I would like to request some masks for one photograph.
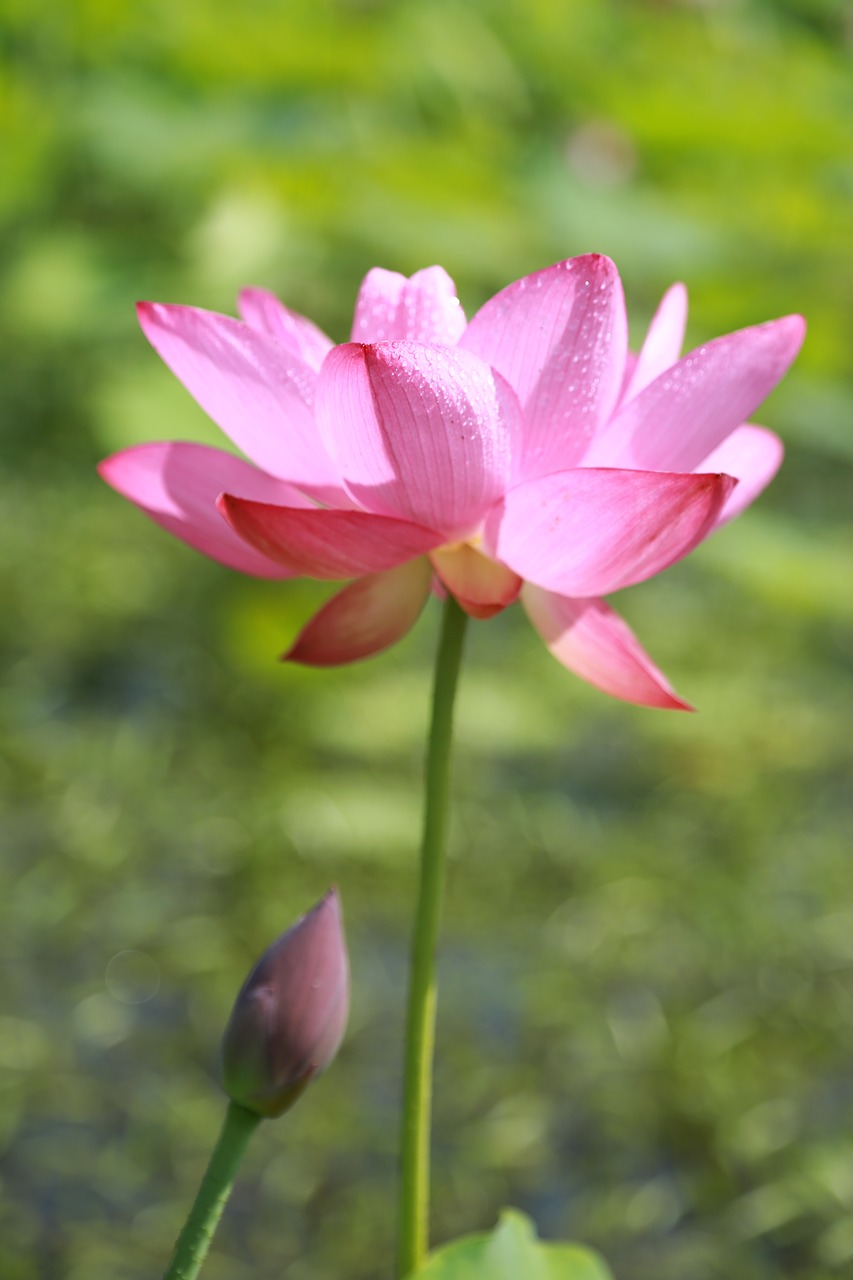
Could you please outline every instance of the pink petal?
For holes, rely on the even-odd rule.
[[[250,544],[293,573],[319,579],[339,579],[360,577],[390,569],[433,549],[444,540],[440,534],[409,522],[359,511],[318,509],[307,510],[244,500],[223,492],[218,501],[219,509],[236,532]]]
[[[625,621],[603,601],[596,599],[573,599],[553,594],[528,584],[523,588],[521,600],[532,623],[559,662],[592,685],[615,697],[640,705],[679,710],[692,710],[689,704],[678,697],[665,677],[648,656]]]
[[[284,578],[290,576],[288,570],[247,545],[223,520],[216,506],[217,496],[226,488],[253,499],[285,503],[295,507],[312,507],[310,501],[291,486],[269,476],[238,457],[204,445],[188,443],[154,443],[133,447],[107,458],[97,468],[103,479],[120,493],[141,508],[155,522],[211,558],[242,572],[265,578]]]
[[[674,471],[691,471],[743,422],[781,379],[801,347],[805,329],[803,318],[794,315],[721,337],[695,350],[657,378],[620,410],[610,426],[594,443],[584,463],[590,466],[613,466]]]
[[[308,319],[284,306],[274,294],[262,288],[246,288],[240,292],[238,303],[239,314],[250,327],[282,344],[299,357],[317,373],[326,355],[333,345],[332,340]]]
[[[419,271],[409,278],[398,273],[376,268],[368,272],[361,286],[357,300],[351,338],[352,342],[371,343],[393,340],[407,340],[439,345],[455,345],[465,328],[465,316],[458,299],[454,282],[440,266],[434,266]]]
[[[589,255],[561,263],[516,282],[493,297],[474,315],[459,345],[475,353],[504,375],[519,395],[525,418],[525,442],[520,474],[528,478],[571,467],[583,457],[595,433],[607,422],[621,390],[627,347],[627,328],[621,283],[613,262],[600,255]]]
[[[339,491],[339,479],[317,436],[311,406],[316,375],[300,357],[262,333],[230,317],[189,307],[142,303],[138,309],[141,326],[152,345],[198,403],[243,452],[265,470],[299,486],[319,500],[334,501]]]
[[[492,617],[517,599],[522,585],[521,578],[505,566],[485,556],[467,543],[456,546],[441,548],[431,553],[430,559],[441,582],[454,596],[459,604],[470,616],[483,619]]]
[[[678,361],[683,344],[687,317],[687,292],[684,284],[676,283],[665,293],[651,322],[622,398],[623,404],[632,399],[646,386]]]
[[[512,443],[520,431],[520,410],[509,386],[476,356],[456,349],[401,342],[365,346],[350,344],[336,347],[325,362],[318,381],[316,407],[317,426],[353,500],[369,510],[410,520],[443,531],[445,542],[461,538],[474,531],[492,503],[505,491],[510,471]]]
[[[422,556],[393,569],[359,579],[334,596],[307,624],[282,660],[318,667],[341,665],[377,654],[403,638],[414,625],[428,597],[431,578],[430,562]]]
[[[717,528],[738,515],[758,496],[774,477],[782,462],[784,450],[781,440],[772,432],[760,426],[745,424],[736,429],[725,442],[702,461],[702,471],[722,471],[737,478],[738,484],[723,506],[717,521]]]
[[[484,548],[527,580],[562,595],[584,598],[603,595],[651,577],[688,553],[711,529],[735,482],[731,477],[718,475],[690,475],[583,468],[525,482],[510,492],[490,516],[484,528]]]

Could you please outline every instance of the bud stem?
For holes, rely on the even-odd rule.
[[[445,877],[445,851],[448,820],[453,711],[465,633],[467,617],[450,593],[446,597],[434,678],[433,705],[426,766],[426,787],[420,880],[412,946],[406,1028],[400,1186],[398,1216],[398,1274],[399,1280],[422,1267],[428,1250],[431,1097],[436,1005],[435,964]]]
[[[191,1211],[179,1236],[164,1280],[195,1280],[206,1256],[212,1238],[230,1192],[247,1145],[262,1117],[233,1102],[229,1102],[223,1126]]]

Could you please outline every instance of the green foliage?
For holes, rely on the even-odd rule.
[[[599,1258],[588,1250],[572,1245],[537,1242],[532,1222],[517,1211],[505,1211],[493,1233],[474,1236],[443,1246],[411,1280],[519,1280],[520,1276],[527,1280],[611,1280],[610,1273]]]

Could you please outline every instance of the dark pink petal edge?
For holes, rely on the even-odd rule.
[[[529,581],[561,595],[584,598],[604,595],[653,576],[687,554],[709,533],[737,481],[726,475],[702,475],[582,468],[522,483],[494,508],[484,525],[484,545],[488,551]]]
[[[257,550],[296,574],[323,580],[354,578],[389,570],[442,544],[443,535],[410,522],[359,511],[322,509],[302,510],[260,502],[246,501],[225,492],[218,500],[219,509],[236,533]]]

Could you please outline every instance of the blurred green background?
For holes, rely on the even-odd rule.
[[[215,1047],[236,989],[261,947],[336,881],[346,906],[356,990],[350,1035],[337,1065],[288,1118],[261,1131],[205,1272],[210,1280],[369,1280],[390,1275],[402,1005],[436,605],[395,652],[338,673],[285,669],[274,661],[327,589],[242,579],[168,538],[96,480],[102,454],[140,439],[218,437],[138,333],[131,303],[140,296],[231,311],[238,286],[264,283],[343,340],[360,278],[374,263],[408,272],[439,261],[455,276],[468,312],[515,277],[581,251],[607,251],[623,270],[635,343],[667,284],[683,278],[691,290],[690,344],[791,310],[808,315],[810,336],[794,372],[757,417],[785,436],[787,466],[757,507],[689,559],[618,603],[698,716],[633,709],[585,687],[554,663],[517,609],[472,629],[463,686],[439,1030],[435,1240],[490,1225],[505,1202],[531,1213],[545,1237],[576,1237],[604,1250],[620,1280],[821,1280],[853,1269],[852,463],[853,457],[853,21],[846,0],[471,0],[63,1],[3,0],[0,92],[2,407],[2,929],[0,1274],[7,1280],[134,1280],[160,1273],[219,1124]]]

